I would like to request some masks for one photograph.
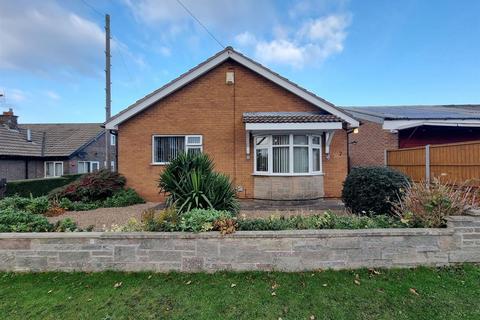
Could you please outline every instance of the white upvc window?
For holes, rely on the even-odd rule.
[[[44,164],[44,175],[46,178],[61,177],[63,174],[63,162],[59,161],[46,161]]]
[[[157,164],[162,165],[167,164],[181,153],[185,152],[194,154],[203,152],[203,137],[200,135],[152,135],[152,164]]]
[[[78,173],[82,174],[84,173],[88,173],[95,172],[99,170],[99,161],[78,161],[77,166]]]
[[[309,175],[322,174],[322,140],[320,135],[304,134],[274,134],[272,135],[264,135],[254,136],[254,174],[263,175],[281,175],[285,176],[298,175]]]
[[[116,135],[112,134],[110,134],[110,144],[111,146],[115,146],[116,144],[116,139],[117,141],[116,137],[117,139]]]
[[[115,168],[116,170],[115,165],[115,161],[112,160],[110,163],[110,167],[112,172],[115,172]]]

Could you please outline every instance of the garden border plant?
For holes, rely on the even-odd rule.
[[[194,209],[212,209],[228,211],[234,213],[239,212],[239,204],[236,196],[236,192],[231,180],[227,175],[214,171],[214,164],[211,158],[205,153],[181,153],[166,166],[160,176],[158,184],[160,191],[166,194],[166,206],[173,207],[181,214]]]

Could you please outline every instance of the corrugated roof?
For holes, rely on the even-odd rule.
[[[373,116],[382,118],[386,120],[447,120],[480,119],[480,105],[468,104],[470,105],[419,105],[397,106],[379,106],[357,107],[341,107],[347,111],[354,112],[358,114],[363,114],[369,116]]]
[[[80,124],[19,124],[18,130],[9,129],[7,126],[0,126],[0,155],[19,156],[45,157],[52,156],[69,156],[101,134],[104,130],[99,123],[84,123]],[[27,142],[27,129],[30,129],[32,133],[32,142]]]
[[[318,122],[342,122],[342,119],[336,116],[320,112],[247,112],[243,114],[243,122],[246,123],[295,123]]]

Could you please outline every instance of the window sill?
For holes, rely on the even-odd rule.
[[[165,166],[169,164],[169,162],[163,162],[159,163],[150,163],[151,166]]]
[[[315,173],[296,173],[298,174],[286,173],[283,174],[279,173],[264,173],[259,172],[255,173],[252,173],[253,176],[263,176],[282,177],[293,177],[312,176],[322,176],[325,174],[321,172]]]

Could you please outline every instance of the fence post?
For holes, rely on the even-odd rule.
[[[387,168],[388,164],[388,153],[387,149],[384,149],[384,164]]]
[[[431,181],[430,172],[430,145],[426,145],[425,148],[425,181],[427,185],[428,186],[429,186]]]

